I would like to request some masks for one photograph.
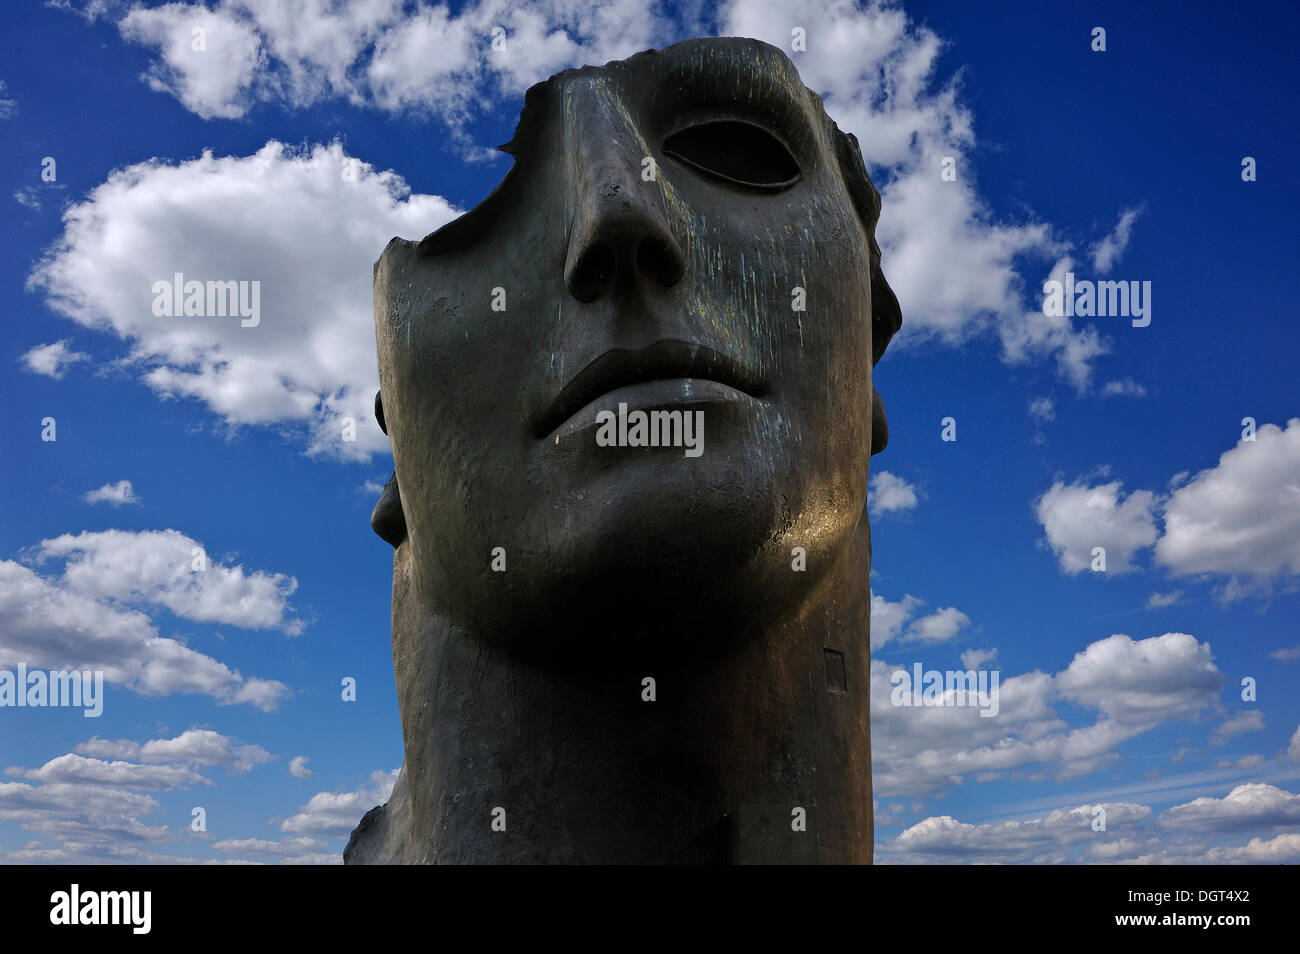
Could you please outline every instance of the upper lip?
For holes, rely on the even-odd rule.
[[[735,359],[704,345],[676,340],[663,340],[637,350],[613,349],[597,357],[565,385],[547,409],[534,420],[536,437],[545,437],[594,399],[617,388],[646,381],[681,378],[705,379],[720,382],[754,397],[761,397],[763,385],[759,375]]]

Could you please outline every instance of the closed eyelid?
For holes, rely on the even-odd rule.
[[[780,191],[793,185],[803,177],[803,170],[793,151],[777,133],[764,125],[741,119],[717,118],[683,124],[664,138],[662,148],[666,154],[708,175],[736,185],[764,191]]]

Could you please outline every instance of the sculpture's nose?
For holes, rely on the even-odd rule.
[[[668,288],[680,281],[685,271],[684,255],[670,227],[658,181],[644,178],[644,170],[654,167],[645,162],[644,149],[631,130],[606,128],[585,131],[571,173],[573,219],[565,265],[565,281],[571,293],[582,302],[591,302],[617,289],[634,288],[647,284]]]

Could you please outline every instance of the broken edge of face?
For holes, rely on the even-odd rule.
[[[856,136],[842,131],[826,113],[820,95],[805,87],[810,113],[824,124],[829,141],[833,143],[838,172],[866,236],[868,246],[872,311],[872,365],[877,364],[893,336],[902,324],[901,309],[881,267],[881,250],[876,237],[876,227],[881,211],[881,196],[869,177]],[[647,50],[623,60],[610,61],[602,67],[585,66],[579,69],[562,71],[529,89],[512,140],[497,148],[514,157],[534,133],[531,127],[537,122],[538,109],[529,107],[552,85],[573,74],[639,68],[648,58],[671,53],[681,55],[705,49],[724,50],[734,58],[753,60],[779,58],[797,75],[797,69],[783,50],[756,39],[734,37],[687,40],[661,50]],[[406,537],[406,523],[395,471],[388,481],[372,513],[371,524],[377,535],[396,548]],[[468,237],[459,226],[472,217],[469,211],[418,242],[393,237],[373,267],[376,279],[387,258],[412,252],[430,252],[453,245],[459,236]],[[883,451],[888,441],[888,427],[881,396],[873,385],[872,394],[871,456]],[[376,294],[374,315],[377,335],[391,317],[380,313],[383,307],[392,307],[392,302],[382,302]],[[375,413],[382,430],[388,434],[381,394],[375,394]],[[476,207],[481,209],[492,196]]]

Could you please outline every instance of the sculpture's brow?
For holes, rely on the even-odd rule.
[[[771,102],[779,111],[799,114],[806,110],[804,86],[795,72],[783,58],[761,52],[745,56],[734,50],[707,49],[672,57],[666,65],[663,83],[688,91],[690,98],[730,99],[742,103],[762,104]]]

